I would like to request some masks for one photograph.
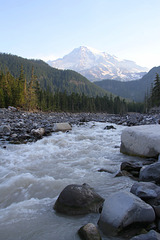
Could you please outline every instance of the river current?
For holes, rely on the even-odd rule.
[[[105,198],[114,192],[121,190],[125,190],[129,191],[134,181],[127,177],[114,177],[119,168],[122,161],[132,160],[132,157],[121,154],[119,150],[121,133],[125,126],[113,125],[117,129],[103,130],[108,123],[89,122],[79,126],[73,124],[72,131],[65,133],[60,132],[51,134],[53,136],[46,137],[34,143],[22,144],[20,145],[8,144],[6,148],[0,147],[0,240],[80,240],[77,232],[80,227],[90,222],[96,224],[99,218],[99,214],[90,214],[83,216],[66,216],[62,214],[58,214],[53,210],[53,206],[58,196],[65,186],[72,184],[81,184],[86,183],[93,187],[98,194]],[[99,172],[98,169],[106,168],[107,172]],[[112,239],[117,238],[108,238],[102,234],[103,240]]]

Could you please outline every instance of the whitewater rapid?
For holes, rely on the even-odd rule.
[[[70,217],[62,214],[58,214],[53,210],[53,206],[57,197],[64,187],[70,184],[81,184],[86,183],[95,189],[98,194],[105,198],[112,193],[124,189],[129,190],[134,181],[127,177],[114,177],[119,168],[122,161],[133,159],[131,157],[121,154],[119,150],[121,133],[125,126],[113,125],[117,129],[104,130],[105,126],[110,124],[106,123],[89,122],[82,125],[72,125],[72,131],[65,133],[60,132],[51,134],[53,136],[46,137],[34,143],[23,144],[19,145],[9,144],[4,148],[0,147],[0,239],[3,240],[65,240],[80,239],[77,233],[78,229],[83,225],[89,222],[96,224],[99,218],[99,214],[89,214],[85,216]],[[108,172],[99,172],[103,167]],[[111,239],[103,235],[103,239]]]

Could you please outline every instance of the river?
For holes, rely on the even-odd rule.
[[[66,216],[62,214],[58,214],[53,210],[53,206],[58,196],[65,186],[72,184],[81,184],[86,183],[93,187],[98,194],[105,198],[112,193],[123,189],[129,191],[134,181],[127,177],[114,177],[119,168],[122,161],[131,160],[131,157],[121,154],[119,150],[121,133],[125,126],[113,125],[117,129],[105,130],[103,129],[109,123],[90,122],[79,126],[73,124],[72,131],[65,133],[60,132],[51,134],[53,136],[46,137],[34,143],[22,144],[20,145],[8,144],[5,149],[0,146],[0,240],[80,240],[77,231],[80,227],[89,222],[96,224],[99,218],[99,214],[90,214],[83,216]],[[108,238],[102,234],[103,240],[112,239],[117,238]],[[98,172],[102,168],[106,169],[109,172]]]

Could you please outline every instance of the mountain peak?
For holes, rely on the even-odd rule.
[[[116,57],[105,52],[101,52],[93,48],[85,46],[80,46],[80,47],[73,49],[70,53],[66,55],[62,58],[52,61],[47,62],[53,67],[61,69],[69,69],[74,70],[78,72],[92,81],[106,79],[114,79],[124,81],[134,80],[140,78],[145,74],[148,69],[137,65],[136,63],[130,60],[121,60]]]

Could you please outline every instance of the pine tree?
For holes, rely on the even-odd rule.
[[[150,93],[150,97],[148,99],[148,108],[155,107],[156,107],[160,106],[160,78],[158,74],[156,74],[156,79],[155,77],[154,83],[151,84]]]
[[[30,110],[37,109],[38,103],[37,93],[36,90],[37,82],[37,78],[34,74],[34,68],[32,67],[31,79],[28,86],[27,103],[28,103],[27,106],[28,110]]]
[[[152,96],[153,106],[159,106],[160,104],[160,79],[158,74],[156,74],[156,78],[154,82],[154,86],[152,92]]]

